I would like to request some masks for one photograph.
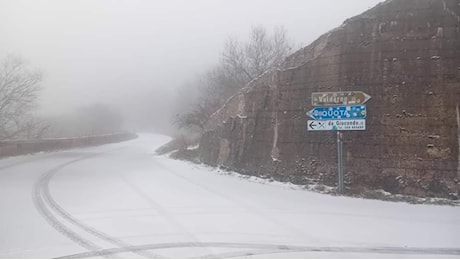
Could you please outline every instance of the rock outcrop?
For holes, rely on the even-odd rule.
[[[357,16],[345,21],[343,25],[325,34],[308,46],[294,53],[279,67],[266,72],[243,89],[213,115],[200,142],[200,157],[203,162],[213,165],[219,165],[251,175],[270,176],[276,179],[300,184],[317,183],[335,185],[337,177],[337,157],[334,131],[308,132],[306,112],[312,109],[311,92],[361,90],[373,96],[367,104],[367,131],[344,131],[345,174],[346,188],[353,193],[364,189],[383,189],[389,192],[421,196],[458,198],[460,190],[460,139],[460,0],[389,0]]]

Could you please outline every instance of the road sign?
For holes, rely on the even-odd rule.
[[[319,120],[325,120],[348,119],[365,119],[367,113],[365,105],[359,105],[355,106],[340,106],[320,107],[316,107],[311,110],[307,112],[307,115],[314,119]]]
[[[346,91],[344,92],[316,92],[312,93],[311,97],[313,106],[346,105],[356,105],[365,104],[371,97],[371,96],[361,91]]]
[[[347,120],[349,119],[345,120],[308,120],[307,123],[307,127],[308,131],[340,131],[361,130],[365,130],[366,128],[366,120],[364,119],[353,119]]]

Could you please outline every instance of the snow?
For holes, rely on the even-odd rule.
[[[189,150],[197,150],[199,148],[199,144],[194,144],[196,145],[191,145],[186,148]]]
[[[137,140],[102,146],[0,159],[0,258],[50,258],[66,256],[85,257],[118,257],[141,258],[145,257],[200,258],[241,257],[256,258],[362,258],[458,258],[460,254],[460,207],[429,205],[418,205],[325,195],[304,190],[298,186],[242,175],[157,155],[152,151],[168,141],[169,137],[142,133]]]

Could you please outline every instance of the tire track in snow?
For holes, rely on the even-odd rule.
[[[79,245],[89,250],[94,252],[101,249],[89,240],[85,239],[58,220],[56,217],[48,207],[45,199],[43,193],[44,188],[47,184],[53,173],[54,172],[70,164],[86,158],[84,157],[68,162],[53,169],[49,171],[44,173],[39,179],[34,186],[33,195],[33,199],[35,207],[45,220],[57,231],[73,241]]]
[[[179,248],[192,248],[203,247],[226,248],[246,248],[253,249],[248,251],[201,256],[195,258],[212,258],[235,257],[252,256],[259,255],[285,253],[305,252],[322,253],[320,252],[335,253],[355,253],[378,254],[431,255],[441,255],[460,256],[460,248],[440,248],[396,247],[361,247],[307,246],[296,246],[269,244],[236,243],[216,242],[181,242],[179,243],[171,243],[149,244],[136,246],[129,248],[116,248],[100,250],[95,252],[88,252],[64,256],[59,257],[56,259],[65,259],[86,258],[98,256],[109,256],[115,254],[126,252],[126,250],[133,252],[148,250],[153,250]]]
[[[39,179],[34,188],[34,192],[33,196],[35,205],[40,214],[45,218],[48,223],[59,232],[78,244],[83,247],[91,251],[97,251],[102,249],[92,242],[73,231],[69,226],[58,220],[52,211],[56,213],[65,220],[86,232],[100,239],[122,248],[129,248],[133,246],[113,237],[112,237],[81,222],[76,219],[56,202],[50,194],[49,183],[52,177],[61,169],[71,164],[103,154],[104,152],[93,154],[82,157],[60,165],[44,173]],[[146,252],[134,252],[142,257],[151,258],[157,258],[163,256],[150,254]]]

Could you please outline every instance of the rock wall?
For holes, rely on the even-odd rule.
[[[308,132],[306,126],[306,112],[312,109],[311,92],[361,90],[373,96],[367,104],[367,131],[344,131],[345,176],[347,192],[358,192],[364,189],[383,189],[390,192],[413,195],[457,198],[460,191],[460,114],[460,0],[390,0],[380,4],[360,15],[347,20],[343,25],[325,34],[310,45],[294,53],[278,68],[266,72],[228,100],[226,104],[213,115],[200,142],[200,157],[203,162],[213,165],[219,165],[248,174],[272,177],[276,179],[300,184],[315,183],[335,185],[337,177],[336,133],[331,131]]]

